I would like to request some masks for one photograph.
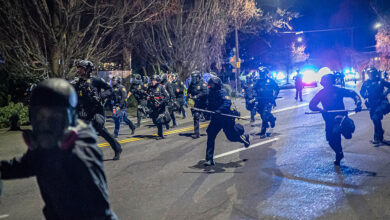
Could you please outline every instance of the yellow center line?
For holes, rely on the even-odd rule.
[[[181,132],[194,130],[194,128],[192,125],[191,127],[181,128],[183,129],[178,129],[170,131],[164,132],[164,135],[172,134],[176,134]],[[136,141],[145,140],[149,138],[130,138],[128,139],[118,140],[118,141],[120,144],[132,142]],[[98,144],[98,147],[105,147],[110,146],[109,143],[105,142],[105,143]],[[201,123],[199,127],[202,128],[207,127],[209,124],[209,122],[203,124],[202,125]],[[156,136],[159,134],[154,134],[151,136]]]

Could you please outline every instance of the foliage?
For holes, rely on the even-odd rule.
[[[291,58],[293,63],[298,63],[306,61],[309,57],[309,54],[305,53],[306,45],[301,45],[297,46],[295,42],[293,42],[291,48]]]
[[[390,71],[390,24],[387,24],[379,30],[375,37],[376,39],[376,51],[380,54],[381,58],[380,63],[380,68],[383,70]]]
[[[10,102],[8,106],[2,107],[0,109],[0,128],[8,127],[11,125],[10,122],[11,117],[14,117],[12,116],[17,115],[19,118],[21,126],[22,125],[26,124],[29,122],[28,111],[28,107],[23,105],[22,103],[16,103]]]

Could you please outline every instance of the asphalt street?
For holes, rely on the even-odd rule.
[[[246,150],[242,144],[229,142],[221,131],[217,138],[215,152],[216,166],[206,167],[202,164],[205,156],[207,122],[201,123],[201,138],[195,140],[188,136],[192,133],[192,118],[190,113],[185,121],[178,115],[179,127],[166,130],[166,140],[155,140],[156,129],[149,120],[145,121],[132,137],[127,126],[122,125],[118,138],[124,150],[119,161],[111,161],[114,153],[105,141],[99,137],[99,144],[106,158],[105,169],[107,175],[111,205],[120,219],[305,219],[390,219],[390,146],[385,145],[373,146],[369,141],[373,135],[373,127],[367,112],[353,113],[349,114],[356,124],[356,130],[351,140],[343,139],[344,159],[339,167],[333,165],[334,153],[325,141],[324,124],[321,115],[306,115],[308,103],[319,88],[308,88],[304,90],[304,102],[294,100],[295,90],[281,90],[274,112],[277,118],[276,125],[270,136],[265,139],[259,139],[260,126],[261,122],[257,114],[254,125],[247,121],[239,121],[251,135],[251,146]],[[0,198],[0,219],[42,219],[42,208],[43,204],[35,178],[3,181],[3,194]],[[8,159],[12,156],[21,155],[24,148],[20,133],[2,134],[0,136],[1,149],[0,159]],[[235,99],[234,104],[241,112],[243,116],[248,116],[243,99]],[[390,117],[386,115],[383,124],[386,131],[385,138],[390,139]],[[353,101],[345,99],[347,108],[354,109]],[[109,119],[106,126],[113,132],[113,124]],[[3,144],[12,145],[12,149],[7,151],[3,149]]]

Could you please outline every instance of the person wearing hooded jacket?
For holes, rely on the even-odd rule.
[[[206,161],[204,165],[208,166],[215,165],[214,158],[215,138],[222,129],[228,139],[233,142],[239,142],[243,143],[245,147],[249,147],[250,144],[249,135],[245,133],[243,126],[235,123],[235,118],[221,115],[222,114],[228,114],[235,115],[239,116],[239,112],[231,109],[232,103],[223,86],[222,82],[220,78],[214,76],[209,80],[208,85],[209,89],[209,93],[207,97],[208,102],[207,107],[208,110],[215,112],[215,114],[212,114],[210,123],[206,131],[207,133],[207,138]]]
[[[356,107],[355,111],[358,112],[362,109],[360,96],[355,92],[351,90],[346,89],[335,86],[335,78],[333,74],[327,74],[322,77],[320,83],[324,88],[317,93],[310,102],[309,105],[310,110],[314,111],[318,111],[322,113],[322,116],[325,122],[325,127],[326,139],[333,150],[336,154],[334,162],[335,165],[340,166],[340,162],[344,157],[341,142],[341,136],[343,133],[343,129],[341,126],[344,121],[353,121],[348,118],[348,111],[328,112],[334,110],[345,110],[343,99],[346,97],[351,98],[355,101]],[[344,132],[344,137],[351,138],[352,133],[345,134]],[[321,102],[322,108],[318,106]],[[353,132],[353,128],[350,132]]]
[[[0,177],[5,180],[32,177],[36,177],[44,204],[43,213],[46,219],[118,219],[111,209],[109,202],[106,177],[103,164],[103,155],[97,144],[97,138],[94,128],[89,124],[77,119],[76,111],[77,101],[77,95],[73,87],[66,80],[52,78],[42,82],[33,90],[31,98],[30,115],[32,130],[23,130],[23,137],[28,149],[22,157],[0,161]]]

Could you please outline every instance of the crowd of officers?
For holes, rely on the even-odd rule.
[[[43,212],[47,219],[117,219],[109,204],[106,178],[103,166],[103,156],[97,145],[97,134],[108,141],[115,153],[114,160],[118,160],[122,151],[121,146],[115,138],[119,135],[120,123],[125,122],[133,134],[144,116],[150,117],[158,129],[158,139],[164,139],[163,128],[169,129],[172,120],[172,126],[177,126],[175,111],[186,117],[184,107],[187,98],[194,100],[194,106],[191,110],[194,122],[194,131],[193,138],[199,138],[199,121],[202,117],[211,120],[207,129],[207,145],[204,165],[209,166],[215,165],[214,158],[215,139],[222,129],[229,141],[243,143],[246,148],[250,146],[249,136],[242,125],[236,123],[236,118],[240,117],[240,113],[232,107],[232,102],[223,85],[221,79],[214,75],[205,83],[200,72],[194,71],[191,75],[191,82],[185,97],[185,84],[175,75],[153,75],[150,79],[135,75],[129,91],[121,84],[120,78],[114,77],[110,86],[104,80],[90,76],[94,65],[89,61],[80,61],[77,66],[78,77],[70,83],[62,79],[51,79],[43,81],[32,92],[29,113],[33,130],[23,130],[23,137],[28,149],[22,157],[9,160],[0,161],[0,176],[3,180],[36,176],[45,205]],[[335,86],[336,79],[333,74],[323,76],[320,83],[323,87],[310,102],[309,108],[322,114],[325,124],[326,139],[336,155],[335,165],[340,165],[340,161],[344,157],[341,144],[341,137],[351,138],[355,128],[354,122],[349,118],[343,102],[344,97],[352,98],[356,103],[356,112],[362,111],[362,102],[360,96],[354,91]],[[275,107],[279,92],[278,84],[269,77],[267,69],[261,69],[258,77],[252,75],[248,77],[243,90],[245,94],[246,106],[251,115],[251,120],[255,121],[255,114],[259,113],[262,120],[260,138],[268,137],[267,129],[275,127],[276,118],[270,111]],[[390,105],[387,97],[390,87],[390,83],[383,80],[376,68],[369,68],[366,72],[370,75],[370,79],[364,82],[360,92],[370,113],[374,126],[374,144],[384,142],[382,123],[383,116],[390,112]],[[133,94],[138,103],[136,125],[128,119],[126,110],[127,100]],[[110,103],[112,110],[112,114],[115,124],[114,134],[110,134],[104,126],[106,116],[103,103]]]

